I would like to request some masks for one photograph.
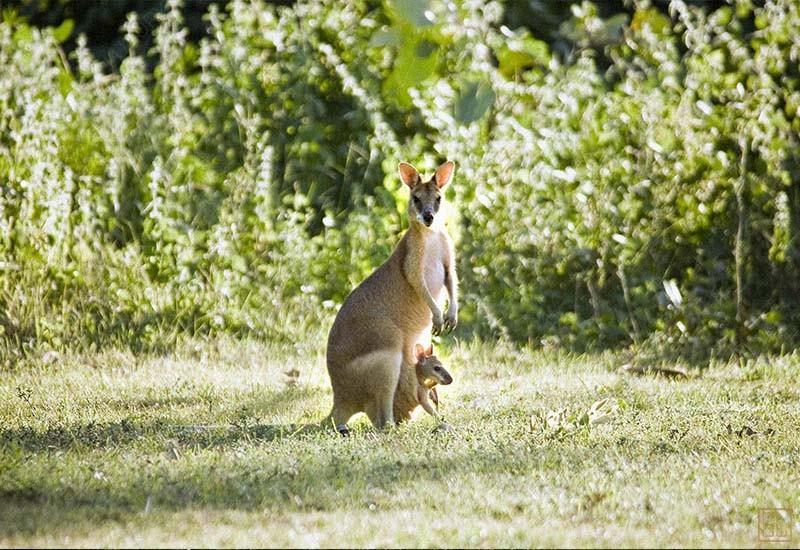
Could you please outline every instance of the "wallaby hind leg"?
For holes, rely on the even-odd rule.
[[[397,363],[390,366],[390,370],[385,379],[385,384],[376,389],[375,400],[376,418],[373,423],[380,429],[393,425],[397,422],[404,420],[401,418],[395,418],[394,413],[394,401],[400,375],[401,363],[398,359]]]
[[[334,409],[332,416],[337,429],[348,421],[350,416],[360,411],[366,412],[375,428],[381,428],[394,422],[392,411],[394,393],[398,383],[400,373],[402,354],[399,349],[382,349],[365,354],[350,362],[347,366],[351,394],[358,393],[352,397],[353,401],[358,401],[358,407],[354,410],[348,410],[351,399],[346,395],[340,395],[338,400],[334,396]],[[359,392],[354,392],[352,387],[358,384]]]
[[[365,410],[374,426],[380,430],[395,423],[393,411],[395,393],[400,375],[402,356],[401,352],[387,352],[379,356],[371,369],[374,382],[373,391],[373,398]]]
[[[381,392],[380,397],[377,396],[364,407],[364,411],[367,415],[372,423],[377,429],[381,430],[386,427],[393,425],[395,421],[393,407],[394,409],[394,392]]]
[[[374,427],[378,427],[379,412],[376,403],[374,399],[372,399],[366,403],[364,407],[364,413],[367,415]]]
[[[393,407],[394,391],[390,391],[382,395],[376,396],[376,409],[377,413],[376,417],[375,426],[379,429],[394,425],[395,421],[393,411]]]
[[[387,397],[382,395],[380,399],[376,398],[365,407],[365,412],[376,429],[382,429],[388,426],[393,425],[395,421],[393,411],[393,395]]]

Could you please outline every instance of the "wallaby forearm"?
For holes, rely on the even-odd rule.
[[[449,237],[445,236],[448,250],[444,267],[445,272],[444,283],[448,293],[448,307],[444,319],[444,326],[446,330],[452,330],[457,326],[458,320],[458,279],[455,264],[455,254],[453,244]]]
[[[458,307],[458,287],[459,283],[456,268],[455,246],[452,240],[449,236],[445,234],[445,240],[447,249],[445,269],[445,285],[448,293],[449,305],[448,307],[450,311],[457,311]]]
[[[442,313],[440,308],[432,296],[423,278],[421,282],[419,291],[424,300],[426,301],[431,311],[432,315],[434,319],[438,319],[442,317]]]
[[[428,401],[424,401],[426,402],[421,403],[422,406],[425,411],[435,418],[439,418],[439,417],[438,413]]]
[[[449,266],[446,266],[445,284],[448,294],[449,305],[447,306],[451,309],[458,308],[458,280],[455,268],[452,262]]]
[[[438,418],[438,412],[434,408],[431,403],[428,397],[428,389],[423,387],[421,391],[418,392],[418,399],[420,404],[426,412],[435,418]]]

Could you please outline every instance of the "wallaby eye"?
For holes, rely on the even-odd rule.
[[[438,206],[441,202],[441,196],[437,196],[435,200],[435,201]]]
[[[421,201],[418,196],[414,196],[413,199],[414,205],[418,207],[421,205]]]
[[[434,366],[434,371],[438,372],[441,371],[441,367],[437,366],[435,368]]]

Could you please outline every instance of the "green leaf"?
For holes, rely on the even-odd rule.
[[[469,124],[482,118],[493,104],[495,99],[495,94],[491,86],[488,82],[469,82],[463,87],[462,92],[455,102],[455,116],[458,121],[464,124]]]
[[[62,97],[66,97],[66,96],[72,88],[73,81],[70,73],[65,70],[61,70],[58,75],[58,86]]]
[[[628,15],[623,13],[611,17],[604,22],[606,35],[610,40],[620,36],[628,22]]]
[[[548,47],[546,43],[535,39],[529,36],[520,36],[518,37],[513,37],[502,45],[496,53],[498,59],[500,71],[507,77],[512,77],[519,72],[537,65],[546,66],[550,60],[550,56]]]
[[[16,28],[13,37],[14,41],[18,43],[23,43],[30,42],[33,37],[32,29],[27,25],[21,25]]]
[[[407,92],[409,88],[417,86],[433,75],[436,70],[439,49],[436,44],[425,39],[421,39],[412,44],[407,44],[400,48],[398,55],[395,61],[393,69],[383,86],[384,95],[395,100],[402,106],[410,106],[410,97]]]
[[[421,59],[425,59],[429,57],[436,51],[437,47],[435,43],[430,41],[426,39],[421,39],[418,43],[415,49],[416,56]]]
[[[67,41],[71,35],[74,28],[74,21],[70,19],[65,19],[59,26],[53,29],[53,36],[59,43],[63,43]]]
[[[369,44],[370,47],[397,46],[403,41],[399,30],[393,27],[379,30],[374,33],[371,38]]]
[[[637,9],[634,14],[630,25],[631,29],[637,31],[641,30],[647,25],[654,33],[659,34],[669,31],[670,27],[670,20],[655,8]]]
[[[429,27],[434,25],[429,8],[429,0],[391,0],[390,5],[395,14],[411,25],[422,28]]]
[[[727,6],[723,6],[718,9],[712,13],[709,19],[712,24],[717,26],[723,28],[730,24],[733,17],[733,10]]]

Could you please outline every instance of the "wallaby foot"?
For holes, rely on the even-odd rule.
[[[328,421],[330,427],[331,423],[337,432],[342,435],[349,435],[350,430],[347,425],[347,423],[354,414],[352,408],[345,405],[340,402],[335,401],[333,408]]]

